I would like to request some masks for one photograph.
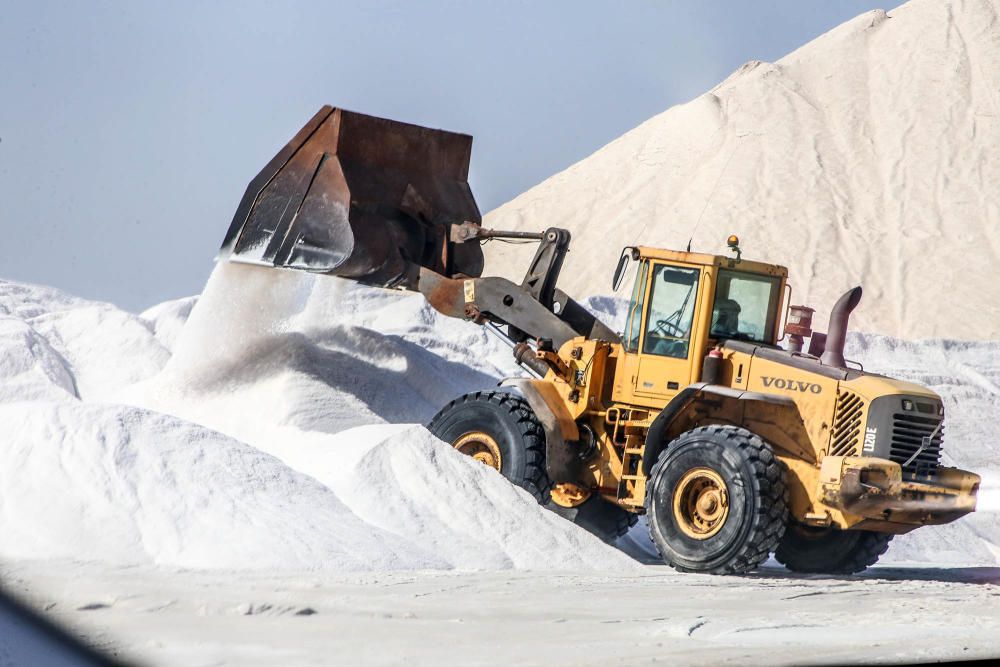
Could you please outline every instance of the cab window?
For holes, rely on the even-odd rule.
[[[660,264],[654,267],[649,304],[649,311],[643,345],[643,353],[676,358],[687,358],[690,344],[690,336],[696,301],[700,270]]]
[[[646,283],[648,272],[648,262],[644,261],[639,265],[629,307],[624,338],[624,349],[629,352],[637,352],[641,329],[641,322]]]
[[[732,339],[766,343],[773,343],[775,336],[775,324],[780,303],[781,278],[724,269],[720,271],[713,309],[711,336],[720,339]]]

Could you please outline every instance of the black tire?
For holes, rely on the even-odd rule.
[[[637,520],[638,516],[594,495],[577,507],[569,508],[560,506],[551,501],[550,493],[551,485],[545,470],[545,437],[542,425],[526,400],[520,396],[507,392],[491,391],[466,394],[452,401],[439,411],[426,427],[437,437],[452,446],[463,436],[473,431],[480,431],[488,434],[496,441],[501,453],[500,473],[510,481],[531,493],[539,503],[566,519],[587,530],[606,542],[611,542],[625,534]]]
[[[777,546],[787,525],[788,509],[787,493],[782,466],[765,440],[744,429],[730,426],[713,425],[690,430],[672,441],[659,456],[647,481],[646,506],[650,536],[666,563],[680,571],[719,574],[742,574],[752,571],[762,563]],[[728,496],[728,512],[702,537],[692,537],[682,529],[674,512],[675,494],[684,492],[678,483],[699,469],[707,469],[724,482]]]
[[[427,426],[431,433],[452,446],[464,435],[474,431],[481,431],[491,436],[499,447],[501,456],[500,473],[511,482],[525,489],[540,503],[548,502],[550,484],[545,471],[545,441],[543,428],[527,402],[519,396],[504,392],[477,392],[464,395],[452,401],[439,411]]]
[[[786,531],[775,553],[775,559],[791,571],[805,573],[838,574],[846,575],[858,573],[875,564],[887,550],[894,535],[861,530],[844,531],[832,528],[819,529],[793,524]]]

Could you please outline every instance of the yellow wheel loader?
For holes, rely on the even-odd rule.
[[[666,563],[687,572],[746,573],[773,554],[792,571],[851,574],[874,564],[894,536],[924,525],[950,522],[974,510],[980,478],[973,473],[940,465],[944,416],[941,398],[925,387],[867,372],[843,358],[849,316],[861,298],[861,288],[850,289],[834,306],[826,335],[811,332],[811,308],[786,304],[787,269],[742,258],[735,236],[723,256],[630,245],[624,250],[611,282],[615,290],[630,272],[635,275],[623,333],[614,332],[556,286],[570,242],[570,232],[556,227],[535,233],[485,230],[467,181],[472,137],[324,107],[248,186],[222,247],[221,259],[344,277],[374,286],[419,291],[437,311],[483,325],[507,341],[527,376],[504,381],[499,388],[461,396],[442,408],[427,426],[436,436],[520,485],[542,503],[608,541],[622,535],[645,513],[652,539]],[[521,283],[483,275],[482,241],[493,238],[537,241],[539,247]]]

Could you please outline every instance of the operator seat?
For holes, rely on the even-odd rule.
[[[741,306],[737,301],[727,298],[716,299],[713,311],[711,334],[716,336],[727,337],[732,336],[739,333],[739,315],[741,311]]]

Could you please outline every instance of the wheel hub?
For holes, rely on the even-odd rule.
[[[717,472],[708,468],[694,468],[685,473],[675,487],[672,504],[675,521],[682,532],[689,537],[700,540],[708,539],[720,531],[725,522],[729,511],[728,491],[725,482]]]
[[[563,507],[570,508],[578,506],[587,500],[591,495],[590,491],[578,485],[571,483],[559,483],[552,486],[550,494],[553,502],[558,505]]]
[[[499,446],[494,438],[482,431],[473,431],[463,435],[456,440],[453,445],[456,450],[498,471],[502,469],[502,458]]]

